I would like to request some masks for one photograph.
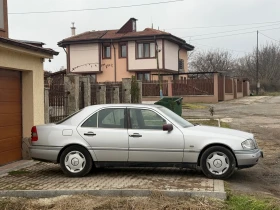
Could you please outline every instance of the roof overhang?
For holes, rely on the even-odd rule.
[[[0,37],[0,44],[7,47],[8,46],[16,48],[23,51],[29,51],[34,54],[39,54],[46,55],[42,57],[51,57],[54,55],[58,55],[59,53],[51,49],[48,49],[44,48],[29,44],[14,40],[6,38]]]
[[[110,38],[106,39],[103,38],[99,39],[92,39],[70,40],[72,41],[63,40],[59,42],[58,41],[58,46],[61,47],[66,47],[67,45],[76,44],[77,44],[99,43],[118,42],[131,41],[148,40],[163,39],[168,40],[177,44],[182,48],[188,50],[186,51],[190,51],[194,50],[194,46],[191,45],[185,42],[186,41],[170,34],[162,34],[160,35],[156,35],[138,36],[122,37],[111,39]]]

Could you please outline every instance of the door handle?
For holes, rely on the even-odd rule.
[[[136,138],[142,137],[143,136],[137,133],[135,133],[131,135],[128,136]]]
[[[87,132],[89,133],[84,133],[85,136],[96,136],[96,134],[92,132]]]

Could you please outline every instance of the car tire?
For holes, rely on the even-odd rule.
[[[65,174],[70,177],[82,177],[88,174],[91,170],[93,166],[93,161],[91,156],[87,149],[83,147],[79,146],[68,146],[62,153],[60,157],[60,164],[61,168],[64,173]]]
[[[234,172],[236,167],[236,163],[235,158],[231,151],[228,149],[224,147],[220,146],[214,146],[209,148],[204,151],[201,157],[200,164],[202,171],[208,178],[219,179],[226,179],[230,177]]]

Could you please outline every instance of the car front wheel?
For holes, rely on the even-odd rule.
[[[80,177],[84,176],[89,173],[92,168],[93,162],[91,156],[88,151],[84,148],[80,146],[70,146],[63,151],[60,158],[60,165],[62,170],[67,176],[74,177]]]
[[[213,146],[204,151],[204,152],[201,157],[200,165],[203,172],[207,177],[217,179],[225,179],[229,177],[233,174],[234,171],[236,166],[236,162],[234,157],[232,153],[227,148],[220,146]]]

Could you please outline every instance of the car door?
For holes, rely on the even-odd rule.
[[[93,150],[99,162],[128,162],[128,142],[127,123],[127,119],[126,108],[105,108],[92,115],[79,126],[78,129],[79,134],[87,141]]]
[[[174,126],[172,132],[164,131],[163,130],[162,126],[169,123],[168,119],[167,119],[158,113],[154,110],[150,109],[136,108],[131,108],[128,110],[129,116],[129,127],[128,131],[129,137],[129,162],[155,162],[168,163],[172,162],[177,163],[181,163],[183,158],[184,139],[183,135],[179,129]]]

